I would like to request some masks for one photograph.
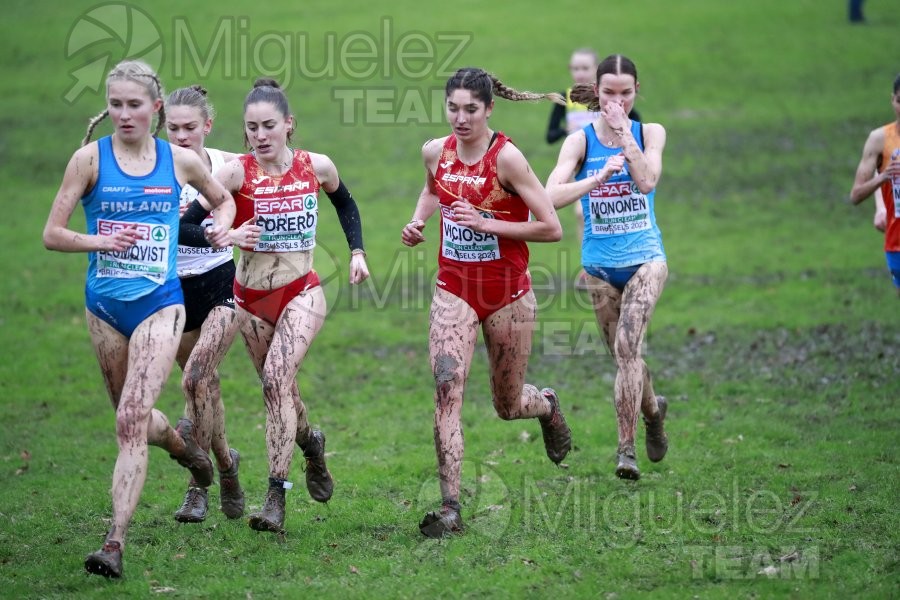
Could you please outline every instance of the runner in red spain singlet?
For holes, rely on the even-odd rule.
[[[453,132],[445,138],[430,140],[421,148],[427,179],[410,222],[403,229],[401,241],[410,248],[424,241],[425,221],[440,210],[441,243],[438,275],[431,306],[429,336],[429,355],[435,383],[434,439],[442,500],[439,510],[427,513],[419,525],[422,534],[432,538],[463,531],[459,499],[463,449],[461,414],[463,395],[479,331],[483,334],[489,360],[492,403],[500,419],[538,419],[547,456],[558,465],[571,449],[571,437],[555,391],[525,383],[537,305],[529,282],[527,242],[558,242],[563,232],[548,196],[520,151],[504,135],[488,128],[488,119],[494,107],[493,94],[509,100],[533,100],[557,96],[513,90],[482,69],[466,68],[458,70],[446,83],[446,113]]]
[[[334,483],[325,461],[325,434],[311,427],[295,376],[325,320],[327,311],[325,295],[313,267],[319,211],[318,191],[323,190],[335,209],[349,248],[349,284],[361,284],[369,275],[363,244],[362,226],[357,204],[339,175],[336,166],[327,155],[287,147],[296,126],[286,95],[274,79],[258,79],[244,101],[244,140],[253,151],[231,162],[215,175],[236,199],[237,211],[234,241],[241,251],[234,282],[235,302],[246,346],[259,375],[266,412],[266,444],[268,455],[268,490],[260,510],[249,516],[248,525],[255,530],[284,533],[287,490],[293,487],[288,479],[296,443],[306,460],[305,478],[308,493],[317,502],[327,502],[333,495]]]
[[[531,288],[527,270],[529,251],[524,241],[474,231],[457,223],[451,205],[462,197],[475,207],[484,218],[525,223],[529,218],[529,211],[521,197],[503,188],[497,176],[497,155],[510,140],[505,134],[498,132],[494,136],[483,158],[473,165],[467,165],[458,158],[456,136],[451,134],[445,141],[435,174],[436,190],[440,202],[441,236],[437,285],[462,299],[473,308],[481,321],[497,310],[516,300]]]

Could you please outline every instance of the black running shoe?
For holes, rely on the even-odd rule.
[[[334,485],[332,477],[326,466],[325,459],[325,436],[322,431],[315,429],[310,429],[307,439],[304,443],[298,443],[306,459],[305,475],[307,488],[310,495],[316,501],[325,503],[332,497]]]
[[[615,472],[616,476],[622,479],[637,480],[640,478],[640,472],[637,465],[634,445],[620,447],[617,452],[618,463]]]
[[[121,578],[123,569],[122,564],[122,551],[120,542],[114,541],[106,541],[101,549],[88,555],[84,563],[85,569],[88,573],[100,575],[109,578]]]
[[[667,436],[664,430],[664,422],[667,411],[667,402],[665,397],[657,395],[656,399],[658,406],[658,414],[654,417],[650,419],[644,416],[644,420],[646,431],[646,435],[645,439],[647,456],[650,461],[655,462],[659,462],[665,457],[668,447],[668,441]]]
[[[540,392],[551,403],[551,415],[539,418],[546,452],[551,461],[558,465],[565,457],[571,448],[571,433],[562,414],[558,396],[552,388],[545,388]]]
[[[180,418],[177,424],[176,431],[184,442],[186,450],[182,456],[169,455],[180,465],[188,469],[197,485],[205,488],[212,484],[214,473],[213,466],[207,454],[199,446],[193,436],[193,424],[188,418]]]
[[[239,518],[243,516],[245,504],[244,493],[240,485],[238,478],[238,474],[240,459],[240,455],[236,449],[231,448],[229,451],[232,461],[231,467],[226,471],[219,471],[220,485],[220,508],[227,518],[232,519]]]
[[[463,529],[463,524],[460,513],[460,507],[458,503],[444,502],[438,512],[430,512],[425,515],[419,526],[421,533],[427,537],[432,538],[441,538],[445,536],[462,533]]]
[[[284,534],[285,507],[285,497],[284,490],[270,487],[267,493],[262,511],[250,515],[249,520],[249,526],[253,529],[259,531],[267,531],[280,534]]]
[[[192,486],[187,489],[182,506],[176,512],[174,516],[176,521],[184,523],[198,523],[204,521],[207,515],[208,503],[208,489]]]

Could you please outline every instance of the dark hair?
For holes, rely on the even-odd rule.
[[[215,112],[214,108],[207,99],[207,90],[198,84],[178,89],[169,94],[165,101],[165,106],[169,108],[175,106],[188,106],[198,108],[204,121],[215,118]]]
[[[276,80],[262,77],[255,80],[253,87],[247,95],[244,102],[243,108],[245,113],[249,105],[262,102],[268,102],[275,106],[285,119],[292,115],[286,95]],[[287,139],[290,141],[293,133],[293,126],[288,132]],[[244,137],[245,145],[249,147],[249,142],[245,130]]]
[[[596,84],[599,85],[602,76],[606,74],[622,75],[621,74],[631,75],[637,84],[638,79],[637,70],[635,64],[628,58],[620,54],[614,54],[606,57],[599,63],[596,73]],[[577,84],[571,88],[570,98],[575,102],[587,105],[589,110],[595,111],[599,110],[599,99],[591,84]]]
[[[448,80],[445,87],[445,97],[449,97],[452,92],[458,89],[464,89],[469,91],[486,105],[490,104],[495,93],[502,98],[513,101],[528,101],[545,99],[565,105],[565,100],[557,93],[538,93],[516,90],[507,86],[496,77],[479,68],[467,67],[457,70]]]
[[[163,98],[164,91],[157,74],[147,63],[139,60],[123,60],[114,67],[109,73],[106,80],[107,94],[111,82],[123,80],[135,82],[144,87],[153,101]],[[92,118],[89,122],[85,136],[82,141],[81,146],[85,146],[90,142],[93,131],[102,120],[109,115],[108,107]],[[155,138],[165,123],[165,107],[161,106],[159,112],[157,126],[153,133]]]
[[[898,74],[894,81],[893,86],[893,93],[896,95],[900,89],[900,74]]]

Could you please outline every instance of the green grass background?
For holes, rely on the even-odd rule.
[[[497,597],[893,597],[900,596],[897,439],[900,365],[898,301],[885,271],[881,237],[871,226],[872,204],[852,208],[846,201],[863,142],[870,129],[892,119],[889,88],[898,68],[900,16],[887,0],[866,1],[867,25],[850,26],[844,3],[807,0],[484,3],[342,2],[201,3],[161,1],[141,4],[159,29],[166,55],[160,72],[168,90],[202,80],[220,114],[208,145],[229,150],[241,148],[241,101],[261,68],[290,70],[289,98],[299,121],[298,144],[331,156],[361,204],[372,282],[354,291],[345,283],[347,254],[337,220],[323,212],[316,266],[326,277],[331,314],[298,378],[312,421],[326,431],[336,494],[326,507],[306,497],[300,465],[295,463],[284,541],[212,512],[202,525],[179,525],[171,518],[184,490],[185,474],[159,450],[151,451],[151,469],[129,536],[122,582],[84,575],[82,558],[101,544],[110,516],[109,484],[115,455],[114,423],[83,321],[84,257],[46,252],[39,236],[63,172],[89,118],[104,108],[102,90],[65,103],[73,71],[95,56],[123,57],[124,44],[112,39],[67,57],[66,36],[95,3],[9,0],[0,27],[0,180],[3,196],[0,332],[0,596],[7,597]],[[432,41],[439,60],[454,46],[439,35],[460,34],[471,40],[451,66],[480,65],[519,89],[550,91],[566,86],[569,51],[587,45],[634,58],[642,84],[637,106],[646,120],[663,124],[669,133],[656,209],[669,258],[670,278],[650,328],[645,350],[658,387],[670,400],[670,453],[662,464],[639,459],[644,477],[636,484],[614,478],[615,422],[611,400],[614,364],[601,348],[589,306],[570,289],[579,262],[572,211],[560,212],[566,235],[560,244],[532,246],[532,268],[541,305],[528,380],[559,390],[576,446],[561,470],[545,459],[537,422],[502,422],[492,414],[484,349],[476,352],[464,409],[466,441],[463,505],[469,533],[443,542],[422,539],[415,524],[439,500],[432,443],[432,383],[427,361],[427,313],[437,248],[434,222],[426,246],[411,252],[398,243],[422,185],[421,143],[448,131],[441,119],[386,124],[384,115],[419,97],[430,103],[431,89],[442,89],[445,72],[409,80],[397,71],[396,39],[416,31]],[[236,344],[221,369],[230,443],[243,454],[241,475],[251,510],[261,503],[266,484],[263,403],[247,354]],[[498,102],[491,124],[512,136],[542,180],[553,167],[558,149],[543,142],[550,105]],[[381,40],[387,18],[393,43],[376,51],[383,64],[366,79],[353,78],[329,50],[355,32]],[[222,15],[236,24],[231,55],[222,46],[207,70],[175,51],[175,27],[208,53]],[[347,114],[339,93],[388,89],[397,103]],[[157,405],[174,420],[183,402],[174,376]],[[292,35],[290,57],[277,42],[253,46],[265,36]],[[335,77],[302,77],[304,70],[335,63]]]

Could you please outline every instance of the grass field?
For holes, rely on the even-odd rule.
[[[0,336],[0,597],[492,597],[885,597],[900,596],[897,433],[900,422],[900,310],[884,266],[881,236],[871,227],[872,203],[853,209],[846,200],[867,131],[892,119],[889,85],[898,71],[900,16],[887,0],[866,2],[867,26],[850,26],[843,2],[757,0],[740,4],[712,0],[503,4],[463,1],[437,8],[403,0],[377,8],[367,2],[192,3],[163,0],[140,5],[152,19],[149,29],[131,4],[114,4],[99,13],[93,3],[10,0],[4,4],[0,152],[4,249]],[[208,145],[238,151],[242,100],[254,77],[264,70],[286,81],[304,147],[331,155],[361,205],[372,281],[352,291],[346,283],[347,254],[337,220],[324,211],[315,266],[324,276],[331,313],[298,378],[313,423],[325,429],[337,492],[328,506],[316,505],[302,490],[303,473],[295,460],[284,540],[256,532],[213,511],[202,525],[181,525],[172,520],[186,484],[184,471],[157,449],[129,535],[123,581],[85,576],[82,559],[101,544],[110,516],[109,486],[116,449],[113,418],[83,320],[84,257],[46,252],[39,236],[67,161],[104,99],[90,88],[70,103],[75,70],[108,53],[114,59],[147,46],[163,49],[162,77],[168,89],[203,81],[220,113]],[[645,344],[658,391],[669,397],[670,454],[658,465],[639,459],[644,477],[636,484],[615,479],[614,363],[602,349],[589,307],[570,287],[579,266],[572,211],[561,211],[566,236],[560,244],[530,246],[540,310],[528,380],[558,389],[576,444],[561,470],[546,460],[536,422],[502,422],[492,413],[484,349],[476,352],[464,412],[466,443],[463,505],[468,534],[444,541],[424,540],[415,524],[439,500],[432,440],[432,381],[427,359],[427,315],[436,260],[436,225],[423,249],[407,250],[398,242],[423,182],[419,148],[426,139],[447,133],[438,102],[448,69],[477,64],[519,89],[554,91],[566,86],[568,53],[585,44],[634,58],[642,81],[639,111],[669,131],[656,209],[669,259],[670,277]],[[265,415],[258,384],[243,348],[236,344],[221,369],[230,443],[242,452],[241,477],[252,510],[266,492]],[[543,142],[550,106],[498,102],[491,124],[512,136],[544,180],[559,151]],[[173,420],[183,408],[175,376],[157,405]],[[133,27],[113,27],[123,39],[107,40],[84,22],[115,23],[128,13]]]

